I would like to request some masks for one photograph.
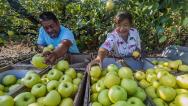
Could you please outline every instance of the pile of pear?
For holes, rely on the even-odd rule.
[[[134,79],[133,72],[130,68],[126,67],[123,67],[119,68],[115,65],[114,64],[110,64],[105,68],[103,69],[98,66],[92,66],[90,70],[89,75],[91,80],[90,95],[90,102],[92,106],[145,106],[146,95],[145,90],[138,86],[138,85],[136,80]]]
[[[160,61],[154,60],[151,62],[155,65],[156,69],[157,67],[160,68],[165,68],[167,71],[172,72],[188,72],[188,65],[184,64],[183,64],[181,60],[177,60],[165,61]]]
[[[187,71],[187,65],[182,65],[182,64],[181,60],[175,60],[177,61],[161,62],[160,64],[160,62],[153,68],[148,69],[144,71],[145,70],[138,70],[135,74],[134,72],[134,77],[138,82],[141,87],[144,88],[145,92],[146,92],[147,96],[151,98],[153,102],[156,106],[188,106],[188,74],[179,75],[175,76],[176,75],[171,74],[171,72],[176,71]]]
[[[22,78],[20,83],[27,87],[27,91],[24,91],[14,97],[4,94],[3,93],[0,97],[0,106],[73,106],[74,104],[74,99],[79,87],[83,77],[83,73],[79,71],[78,73],[74,68],[69,67],[69,63],[65,60],[61,60],[55,65],[54,65],[52,69],[48,71],[49,72],[41,76],[33,71],[28,71],[24,77]]]

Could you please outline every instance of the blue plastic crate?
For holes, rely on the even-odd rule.
[[[145,70],[149,68],[153,68],[155,66],[148,61],[146,59],[136,60],[130,57],[131,58],[125,58],[124,60],[125,64],[126,64],[132,69],[135,71],[138,70]]]

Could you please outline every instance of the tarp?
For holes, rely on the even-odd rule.
[[[162,52],[162,56],[165,57],[170,58],[168,59],[174,60],[181,59],[182,60],[184,64],[188,64],[188,47],[179,46],[175,45],[171,45],[171,46],[166,47],[164,51]]]

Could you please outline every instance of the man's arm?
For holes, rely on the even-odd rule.
[[[59,46],[53,51],[57,56],[57,58],[59,58],[65,55],[65,52],[66,54],[69,48],[72,44],[70,40],[63,40],[61,44],[59,44]]]
[[[54,64],[57,59],[65,55],[69,48],[72,44],[71,41],[67,40],[63,40],[61,44],[59,44],[59,45],[54,51],[50,52],[48,51],[42,54],[46,57],[46,64]]]

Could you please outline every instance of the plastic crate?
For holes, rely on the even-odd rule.
[[[171,59],[164,57],[152,57],[150,58],[146,58],[146,60],[150,62],[152,64],[153,64],[154,67],[154,64],[152,62],[153,60],[162,61],[171,61]],[[174,75],[175,75],[175,76],[184,74],[188,74],[188,72],[184,72],[176,71],[171,71],[173,72],[169,72]],[[182,60],[183,64],[188,64],[186,63],[183,61]]]
[[[89,63],[91,59],[91,55],[89,54],[73,54],[68,57],[70,58],[65,58],[69,61],[70,65],[70,67],[74,68],[76,71],[80,71],[84,73],[84,77],[83,78],[79,86],[77,94],[75,95],[74,102],[74,106],[81,106],[83,105],[86,82],[87,74],[85,74],[87,72],[85,72],[87,64]],[[30,65],[31,58],[29,58],[25,60],[17,63],[13,65],[6,66],[0,69],[0,79],[4,78],[2,77],[8,74],[12,74],[16,76],[18,78],[23,78],[28,71],[33,70],[41,76],[47,73],[51,68],[49,67],[43,70],[39,70],[39,69],[33,67],[31,63]],[[26,91],[30,91],[30,89],[29,89],[23,85],[21,85],[16,89],[8,95],[10,95],[14,97],[20,93]]]
[[[91,85],[90,81],[91,83],[90,77],[88,74],[87,77],[86,88],[84,98],[84,102],[83,106],[91,106],[90,97],[90,89]],[[118,59],[110,58],[106,58],[103,60],[102,67],[105,68],[110,64],[114,64],[118,66],[119,68],[123,66],[128,66],[129,68],[129,65],[124,62],[119,62],[119,60]],[[156,106],[152,103],[154,102],[151,102],[150,98],[147,97],[145,101],[146,106]]]
[[[48,70],[48,66],[46,69],[42,70],[40,70],[31,66],[27,66],[29,65],[25,66],[21,65],[23,66],[18,66],[14,65],[16,66],[10,65],[12,66],[7,66],[0,69],[0,82],[1,82],[4,76],[9,75],[15,75],[17,79],[19,79],[23,78],[28,71],[33,71],[39,74],[40,76],[42,73],[42,71]],[[22,89],[23,85],[18,86],[16,89],[15,89],[12,91],[7,94],[9,95],[13,95],[17,90]]]
[[[83,106],[91,106],[90,101],[90,85],[91,87],[90,82],[90,76],[88,75],[87,74],[86,87],[84,98],[84,102]],[[121,65],[123,64],[118,63],[118,60],[113,58],[106,58],[103,60],[102,67],[102,68],[106,68],[109,64],[114,64],[118,66],[119,67],[123,66]]]
[[[125,64],[129,67],[134,71],[139,70],[145,70],[149,68],[153,68],[154,66],[155,65],[151,64],[152,63],[143,58],[140,60],[136,60],[130,57],[131,58],[125,58],[123,62],[125,63],[123,64]]]
[[[84,73],[84,74],[83,78],[78,88],[78,90],[74,98],[74,106],[82,106],[83,104],[84,95],[85,91],[86,81],[87,75],[85,71],[86,70],[83,70],[79,68],[75,68],[75,70],[78,72],[80,72]],[[19,87],[19,89],[15,91],[15,92],[10,95],[13,97],[14,97],[19,94],[23,92],[29,91],[32,90],[22,85],[23,86]],[[48,73],[51,68],[46,70],[44,70],[41,74],[40,72],[40,76],[41,76]]]
[[[166,47],[162,54],[163,57],[166,57],[172,60],[175,60],[180,59],[185,63],[183,64],[188,64],[188,47],[181,46],[175,45],[171,45],[167,47]]]

